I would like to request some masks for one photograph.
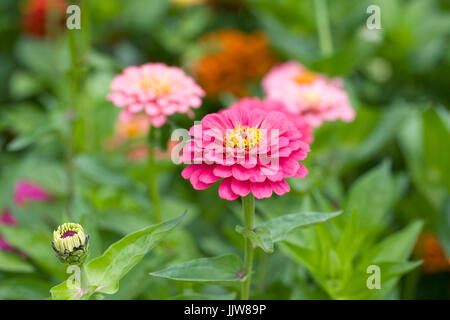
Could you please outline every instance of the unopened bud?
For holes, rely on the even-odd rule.
[[[62,263],[74,264],[78,265],[83,264],[87,257],[89,235],[86,235],[81,225],[74,223],[66,223],[58,227],[58,229],[54,231],[53,236],[52,246],[55,255]]]

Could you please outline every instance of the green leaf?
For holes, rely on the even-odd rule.
[[[90,157],[85,155],[81,155],[75,159],[74,163],[78,170],[87,177],[98,183],[111,186],[118,187],[126,187],[132,185],[132,181],[126,176],[117,172],[112,169],[108,168],[97,159],[93,157]]]
[[[143,258],[146,253],[153,248],[160,239],[173,229],[181,222],[185,215],[185,213],[177,218],[155,225],[143,229],[128,235],[110,246],[103,255],[89,262],[86,267],[87,272],[90,285],[95,287],[98,292],[113,294],[118,290],[120,279]]]
[[[236,298],[236,292],[220,294],[215,294],[197,293],[193,292],[191,293],[185,294],[174,296],[176,297],[171,298],[171,300],[235,300]]]
[[[273,243],[270,230],[266,227],[258,227],[253,230],[248,230],[241,226],[236,226],[236,231],[241,234],[245,237],[250,239],[250,240],[254,245],[258,246],[267,253],[273,253]]]
[[[25,98],[38,92],[42,89],[42,85],[40,84],[38,79],[32,75],[26,72],[22,71],[16,71],[12,76],[10,82],[10,90],[11,94],[14,98],[19,99]]]
[[[366,228],[371,228],[379,224],[383,219],[395,201],[398,194],[397,189],[397,184],[390,172],[390,164],[387,162],[383,162],[382,164],[360,177],[352,186],[349,192],[346,205],[346,214],[351,212],[357,208],[359,224],[363,229]]]
[[[24,227],[0,225],[0,232],[12,246],[23,251],[46,272],[55,276],[63,276],[64,272],[64,267],[53,255],[51,247],[51,240],[52,242],[51,234]]]
[[[222,284],[238,282],[244,279],[244,269],[241,261],[237,256],[229,254],[210,258],[202,258],[179,264],[160,271],[150,273],[150,275],[179,281],[196,282]]]
[[[27,277],[21,277],[19,278],[11,278],[0,280],[0,299],[4,300],[9,299],[13,299],[40,300],[47,299],[49,296],[48,292],[49,286],[47,282],[40,279]]]
[[[341,214],[342,212],[341,210],[336,212],[326,213],[310,212],[306,212],[287,214],[259,224],[255,227],[258,228],[265,227],[269,229],[271,233],[271,237],[273,242],[283,241],[286,237],[288,233],[297,228],[309,226],[317,223],[324,222],[328,220]]]
[[[316,251],[287,241],[281,244],[281,248],[283,252],[293,260],[299,263],[304,266],[314,275],[314,274],[318,275],[320,272],[318,264],[319,264],[319,257]]]
[[[357,213],[356,208],[352,213],[349,220],[345,225],[343,232],[339,240],[337,248],[337,253],[343,263],[351,263],[352,259],[356,254],[363,238],[360,234],[358,230],[358,226]]]
[[[417,221],[412,223],[408,226],[402,230],[391,235],[387,237],[376,246],[372,254],[372,263],[383,262],[392,262],[403,261],[407,260],[411,253],[414,245],[421,230],[423,225],[422,221]]]
[[[450,256],[450,197],[447,197],[445,204],[444,203],[443,208],[439,213],[438,223],[437,230],[437,234],[439,239],[442,244],[447,255],[448,256]]]
[[[28,273],[33,272],[34,268],[32,265],[27,262],[27,261],[16,254],[8,252],[2,251],[0,251],[0,269],[1,271],[21,273]]]
[[[372,264],[361,264],[359,268],[353,271],[351,277],[349,277],[341,289],[334,298],[345,299],[381,299],[387,296],[395,287],[400,277],[418,267],[421,263],[421,261],[409,261],[405,262],[389,262],[375,263],[380,268],[381,286],[381,290],[368,290],[367,285],[367,279],[371,274],[367,272],[367,267]]]
[[[83,291],[79,286],[74,285],[69,285],[69,280],[67,280],[55,286],[50,289],[52,300],[76,300],[80,299],[87,300],[93,293],[93,288],[89,288],[87,291]]]
[[[52,131],[52,128],[43,126],[45,127],[40,127],[26,134],[21,135],[17,137],[8,144],[7,149],[7,150],[12,152],[20,150],[26,148],[42,139]]]

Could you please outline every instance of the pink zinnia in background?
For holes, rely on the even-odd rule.
[[[44,189],[38,185],[30,181],[23,180],[19,180],[15,185],[14,194],[13,196],[15,204],[20,207],[24,207],[27,203],[36,202],[49,201],[51,198],[50,194]],[[0,214],[0,224],[13,225],[11,226],[17,225],[17,221],[13,214],[10,210],[6,209]],[[10,251],[14,249],[4,238],[0,236],[0,250]]]
[[[250,109],[259,108],[257,109],[262,109],[268,112],[273,111],[278,111],[285,114],[287,117],[294,125],[301,134],[301,140],[309,144],[313,141],[312,131],[312,127],[304,120],[303,116],[299,114],[293,113],[287,109],[283,103],[279,101],[268,99],[262,101],[257,98],[244,98],[230,107],[240,107]]]
[[[16,219],[15,218],[11,212],[7,209],[1,213],[0,218],[0,224],[12,225],[16,225],[17,223]],[[13,249],[11,245],[0,235],[0,250],[9,251]]]
[[[23,206],[30,202],[41,202],[50,200],[51,198],[50,194],[40,186],[30,181],[23,180],[19,180],[15,186],[14,197],[14,201],[17,206]]]
[[[241,196],[246,196],[251,192],[257,199],[268,198],[274,192],[280,196],[291,190],[284,178],[293,177],[304,178],[308,171],[299,161],[305,159],[309,150],[309,145],[302,141],[300,133],[282,112],[274,111],[267,112],[262,108],[247,108],[237,105],[219,113],[209,114],[202,119],[201,124],[196,124],[190,129],[190,133],[193,137],[183,149],[180,162],[185,163],[192,163],[183,170],[182,175],[185,179],[189,179],[195,190],[204,190],[220,180],[219,193],[220,197],[227,200],[234,200]],[[263,103],[255,99],[254,103]]]
[[[287,62],[273,68],[264,78],[262,84],[265,92],[268,98],[282,102],[290,112],[302,115],[305,121],[312,127],[317,127],[321,125],[323,121],[334,121],[340,119],[348,122],[354,119],[355,113],[350,104],[347,93],[342,88],[342,83],[340,79],[328,79],[325,75],[319,74],[309,71],[297,62]]]
[[[108,94],[108,99],[117,106],[123,108],[121,115],[121,119],[129,119],[133,114],[144,113],[149,116],[154,127],[161,127],[166,121],[167,117],[175,113],[189,113],[191,108],[197,108],[201,106],[204,91],[193,79],[185,74],[180,68],[167,66],[161,63],[148,63],[141,66],[131,66],[126,68],[123,73],[116,76],[113,80],[111,84],[112,93]]]

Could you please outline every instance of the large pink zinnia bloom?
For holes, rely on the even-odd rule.
[[[219,193],[220,197],[227,200],[234,200],[241,196],[246,196],[251,192],[257,199],[268,198],[274,192],[280,196],[291,190],[284,178],[293,177],[304,178],[308,171],[299,161],[305,159],[310,149],[308,144],[302,141],[300,133],[282,112],[274,111],[269,112],[259,108],[245,108],[241,106],[234,106],[219,113],[209,114],[202,119],[201,123],[193,126],[189,133],[193,137],[183,149],[180,162],[185,163],[192,163],[183,170],[182,175],[185,179],[189,179],[195,190],[205,189],[220,180]]]
[[[19,206],[23,206],[30,202],[36,202],[47,201],[51,199],[50,194],[40,186],[30,181],[20,180],[15,184],[14,199],[15,204]]]
[[[121,115],[121,119],[128,119],[134,114],[143,112],[150,116],[153,127],[161,127],[166,121],[167,117],[175,113],[188,113],[191,108],[199,108],[202,102],[201,99],[205,94],[202,88],[190,77],[185,74],[180,68],[167,66],[161,63],[148,63],[141,66],[131,66],[126,68],[123,73],[116,76],[113,80],[111,84],[112,93],[108,94],[108,99],[117,106],[123,108]]]
[[[287,62],[273,68],[264,78],[262,84],[265,92],[268,98],[283,102],[290,112],[302,115],[305,121],[313,127],[317,127],[321,125],[323,121],[334,121],[338,119],[349,122],[354,120],[356,114],[350,105],[347,93],[342,88],[342,82],[338,79],[329,79],[323,75],[315,73],[309,71],[297,62]]]
[[[292,112],[288,110],[282,102],[270,99],[266,99],[262,101],[257,98],[245,98],[229,107],[240,107],[250,109],[262,109],[268,112],[273,111],[278,111],[284,113],[287,117],[294,125],[301,134],[301,140],[309,144],[313,142],[312,128],[305,120],[301,114],[297,114]]]

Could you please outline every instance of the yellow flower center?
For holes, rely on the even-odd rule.
[[[152,92],[158,97],[169,94],[171,90],[170,84],[167,80],[159,78],[153,77],[152,78],[148,77],[144,77],[140,82],[140,86],[143,90]]]
[[[320,95],[316,92],[307,92],[309,93],[304,93],[302,96],[303,100],[310,106],[310,108],[314,109],[319,106],[320,100]]]
[[[316,80],[317,76],[317,74],[313,72],[307,71],[305,71],[303,72],[295,78],[295,82],[301,85],[308,84],[310,84]]]
[[[53,236],[53,243],[55,247],[58,252],[66,252],[64,251],[70,252],[74,249],[79,247],[85,244],[86,240],[86,236],[84,232],[82,227],[78,224],[74,223],[66,223],[60,226],[55,230]]]
[[[228,147],[235,148],[250,150],[259,145],[260,140],[261,136],[261,131],[258,129],[246,126],[240,126],[230,130],[229,130],[225,138],[224,144]]]

